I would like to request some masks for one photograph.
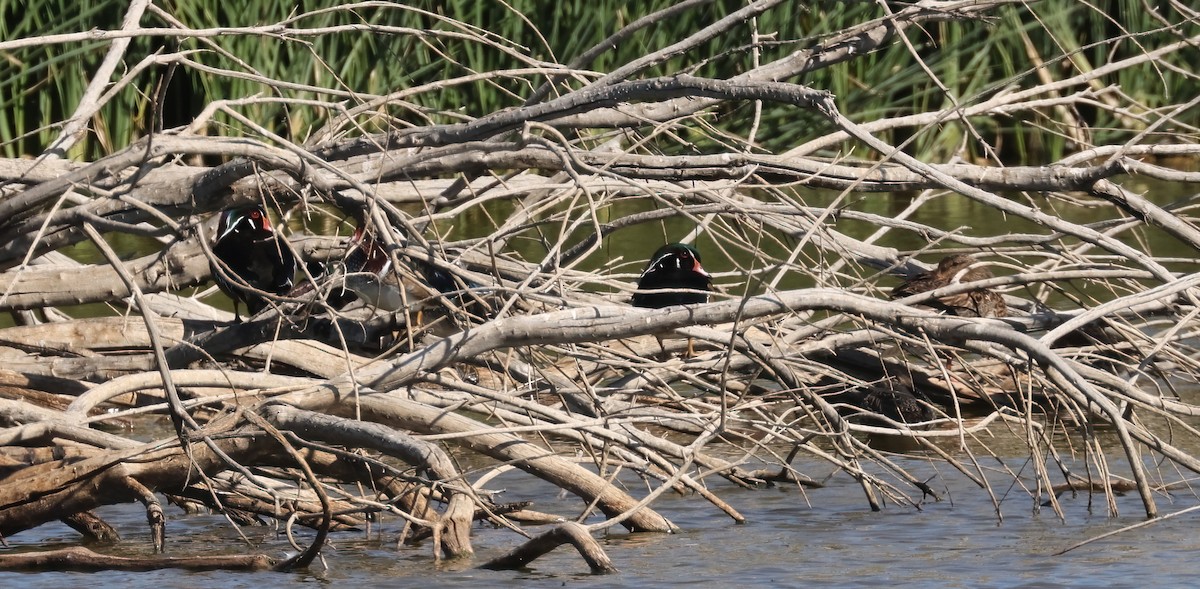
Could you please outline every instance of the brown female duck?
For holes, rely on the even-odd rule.
[[[959,283],[966,283],[992,278],[993,274],[986,267],[971,267],[977,262],[973,257],[963,254],[955,254],[942,259],[934,270],[918,274],[892,290],[891,299],[898,299]],[[1008,313],[1002,296],[988,289],[976,289],[971,291],[945,296],[923,303],[931,307],[953,315],[965,317],[1003,317]]]

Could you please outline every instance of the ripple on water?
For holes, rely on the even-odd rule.
[[[1200,541],[1193,532],[1194,519],[1186,515],[1100,541],[1057,557],[1053,554],[1083,539],[1141,521],[1137,497],[1118,497],[1122,517],[1113,519],[1089,510],[1103,510],[1104,502],[1081,495],[1060,499],[1067,516],[1065,524],[1046,508],[1034,515],[1031,500],[1016,493],[1001,497],[1002,523],[987,494],[951,474],[941,473],[947,500],[924,505],[921,510],[889,505],[881,512],[870,512],[858,485],[847,477],[833,477],[825,488],[806,490],[772,488],[749,491],[715,486],[720,494],[749,520],[741,526],[698,497],[664,496],[654,507],[684,529],[680,534],[630,534],[617,529],[599,538],[621,573],[593,577],[573,550],[561,548],[521,571],[482,571],[473,567],[521,543],[512,533],[481,526],[474,533],[475,560],[433,564],[429,545],[395,546],[399,523],[392,520],[376,526],[372,535],[350,532],[336,534],[325,556],[330,568],[293,574],[159,571],[140,573],[0,573],[0,587],[60,588],[92,585],[128,589],[203,587],[210,589],[251,589],[297,583],[344,587],[420,586],[424,589],[496,587],[661,587],[756,586],[845,588],[881,585],[956,587],[1103,587],[1191,586],[1198,572],[1194,560]],[[270,526],[243,529],[255,545],[247,547],[222,517],[173,517],[168,523],[168,547],[171,554],[213,554],[238,550],[280,556],[292,550]],[[117,548],[100,546],[100,551],[147,554],[144,513],[134,504],[105,508],[100,514],[120,529],[126,540]],[[75,544],[74,533],[57,523],[8,538],[15,551],[54,542]],[[1162,511],[1169,512],[1197,504],[1196,497],[1160,497]],[[570,504],[549,491],[535,508]],[[514,480],[509,486],[516,493],[525,493]]]

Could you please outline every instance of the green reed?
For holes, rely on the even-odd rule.
[[[210,101],[258,96],[280,99],[314,99],[353,105],[388,93],[480,73],[570,61],[624,25],[672,2],[570,1],[548,4],[531,0],[376,3],[317,13],[318,7],[337,7],[344,3],[328,0],[304,4],[310,14],[292,24],[299,29],[357,25],[359,29],[311,36],[229,35],[209,39],[136,36],[125,60],[127,67],[155,51],[195,51],[171,79],[162,115],[167,128],[188,124]],[[796,81],[836,93],[839,107],[854,120],[865,121],[973,104],[1005,88],[1030,88],[1048,79],[1062,79],[1196,33],[1195,24],[1167,30],[1134,0],[1109,0],[1088,4],[1065,0],[1002,6],[980,20],[937,24],[908,32],[913,49],[896,42],[879,51],[808,74]],[[16,49],[0,54],[0,147],[9,158],[39,153],[58,132],[61,121],[72,113],[109,43],[91,40]],[[976,135],[1006,162],[1045,161],[1079,148],[1065,127],[1086,122],[1096,142],[1121,141],[1145,126],[1135,115],[1098,107],[1066,114],[1049,109],[1007,118],[977,117],[966,123],[952,118],[924,128],[903,127],[880,135],[927,159],[942,159],[954,154],[975,158],[988,157]],[[638,76],[646,77],[684,72],[724,78],[752,68],[751,26],[766,37],[758,49],[762,63],[814,45],[840,29],[882,16],[876,2],[786,3]],[[365,121],[368,129],[391,125],[453,122],[521,104],[546,77],[524,73],[446,85],[408,97],[405,105],[388,105],[385,117]],[[29,4],[0,0],[0,39],[118,28],[125,2],[48,0]],[[101,110],[89,135],[70,155],[88,160],[126,145],[151,129],[152,96],[166,69],[158,66],[140,75]],[[739,2],[712,2],[641,31],[582,68],[600,74],[678,41],[744,5]],[[1158,66],[1149,63],[1096,81],[1097,88],[1115,84],[1145,110],[1187,99],[1200,89],[1182,52]],[[241,3],[200,0],[163,3],[164,10],[190,27],[246,27],[280,22],[300,12],[291,5],[260,0]],[[236,106],[242,115],[291,140],[302,142],[330,118],[329,110],[274,100]],[[782,150],[828,131],[827,123],[813,114],[771,104],[764,105],[758,143],[769,150]],[[746,137],[753,122],[749,105],[721,107],[710,120],[723,132]],[[219,114],[208,133],[239,134],[248,132],[237,120]],[[707,132],[694,132],[687,137],[700,149],[715,148]],[[296,90],[241,76],[248,75],[308,86],[314,90]],[[160,17],[147,13],[143,27],[169,26]],[[922,62],[948,90],[943,92],[927,77]],[[663,140],[651,146],[668,152],[681,147]],[[1183,113],[1184,122],[1196,124],[1196,112]],[[206,72],[205,66],[239,74]],[[372,27],[404,29],[390,33]]]

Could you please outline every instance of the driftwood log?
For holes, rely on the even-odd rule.
[[[275,564],[270,558],[260,555],[233,555],[217,557],[180,557],[134,558],[99,554],[82,546],[34,553],[0,555],[0,569],[33,571],[44,570],[92,572],[108,570],[131,571],[143,571],[173,568],[195,571],[226,570],[255,571],[270,570]]]
[[[274,95],[323,113],[324,126],[302,144],[247,118],[236,101],[217,100],[186,128],[152,130],[95,162],[62,159],[112,92],[131,91],[132,77],[110,80],[130,38],[165,34],[138,25],[149,2],[132,2],[124,29],[87,31],[51,42],[111,41],[109,66],[44,153],[0,164],[0,423],[0,538],[19,546],[22,532],[62,520],[89,540],[118,544],[121,532],[94,514],[97,507],[136,500],[144,507],[156,551],[172,552],[166,509],[221,513],[235,526],[274,521],[318,531],[289,561],[268,556],[129,559],[78,549],[0,556],[2,569],[299,568],[313,561],[329,535],[377,524],[404,541],[431,538],[433,558],[470,558],[477,519],[520,535],[523,545],[483,567],[522,567],[565,542],[574,545],[594,573],[617,571],[591,534],[619,525],[635,532],[671,533],[679,528],[653,508],[661,493],[690,494],[736,521],[746,520],[729,494],[719,495],[705,479],[722,476],[740,490],[776,485],[816,487],[833,472],[853,476],[871,510],[941,499],[940,485],[910,474],[875,445],[881,437],[901,438],[986,489],[978,461],[997,431],[1019,440],[1031,465],[1015,485],[1062,516],[1060,491],[1101,493],[1116,514],[1115,492],[1135,492],[1147,517],[1160,515],[1155,492],[1176,487],[1165,472],[1200,471],[1195,449],[1200,325],[1200,237],[1187,200],[1172,204],[1135,190],[1136,180],[1178,185],[1197,183],[1194,103],[1146,110],[1109,83],[1113,76],[1194,50],[1200,37],[1187,36],[1058,80],[1019,76],[1004,90],[912,116],[858,121],[838,95],[799,83],[831,65],[853,62],[931,25],[981,26],[1010,2],[919,2],[801,44],[785,56],[760,62],[756,17],[781,3],[752,2],[678,43],[601,74],[584,63],[552,67],[512,43],[504,51],[540,67],[485,74],[527,80],[529,97],[478,118],[414,109],[413,94],[437,93],[447,84],[346,97],[338,87],[299,96],[289,81],[263,80]],[[926,162],[882,137],[964,125],[991,152],[978,123],[1057,121],[1079,132],[1087,127],[1071,114],[1101,106],[1123,114],[1125,138],[1106,144],[1079,142],[1071,155],[1015,167],[960,156]],[[270,296],[264,310],[238,323],[212,285],[216,212],[252,202],[264,206],[300,263],[295,290]],[[396,265],[427,270],[449,285],[417,312],[331,302],[356,222],[378,235]],[[668,240],[700,244],[716,284],[706,303],[650,310],[629,305],[647,257]],[[978,281],[947,280],[897,302],[891,289],[949,255],[965,253],[993,269]],[[703,75],[697,48],[747,27],[755,30],[752,62],[727,77]],[[579,499],[571,513],[544,513],[526,497],[500,496],[490,477],[514,470]],[[763,108],[781,109],[818,134],[786,149],[764,148],[758,123]],[[1003,317],[969,317],[936,311],[937,300],[984,291],[1004,301]],[[317,34],[298,17],[269,30],[196,31],[174,23],[173,39],[253,33],[276,43]],[[997,221],[981,228],[952,226],[942,212],[951,205]],[[187,50],[166,48],[141,67],[193,67]],[[246,126],[245,136],[222,136],[230,119]],[[684,3],[648,17],[652,23],[698,3]],[[495,48],[492,38],[465,27],[465,37]],[[1084,222],[1060,210],[1085,207],[1095,215]],[[801,459],[824,472],[801,472]]]

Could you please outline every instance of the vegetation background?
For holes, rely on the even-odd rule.
[[[358,100],[408,89],[406,118],[418,124],[455,122],[523,104],[538,80],[504,70],[547,63],[568,64],[635,19],[677,3],[660,0],[632,4],[618,0],[563,1],[547,11],[545,3],[529,0],[502,2],[463,0],[392,3],[305,2],[297,5],[259,0],[237,5],[212,0],[167,3],[147,14],[141,26],[170,28],[180,23],[201,31],[261,27],[264,33],[184,37],[141,35],[132,38],[126,62],[129,67],[167,48],[188,53],[167,91],[162,127],[188,125],[213,101],[262,98],[241,108],[245,116],[280,136],[302,143],[326,123],[331,112],[298,102],[317,99]],[[892,43],[868,55],[807,73],[799,82],[833,92],[851,120],[866,122],[972,104],[1003,89],[1026,89],[1136,56],[1180,38],[1178,30],[1138,0],[1001,2],[981,20],[940,22],[926,26],[906,44]],[[1033,119],[981,117],[970,131],[952,119],[924,131],[904,127],[881,132],[881,138],[932,162],[953,156],[1017,164],[1056,160],[1086,145],[1077,134],[1087,132],[1095,144],[1119,144],[1141,131],[1140,116],[1200,92],[1188,51],[1165,55],[1154,67],[1121,69],[1091,84],[1117,86],[1135,109],[1113,109],[1113,98],[1065,109],[1052,109]],[[75,42],[41,43],[6,49],[0,67],[0,146],[8,157],[35,155],[57,135],[57,126],[79,101],[109,42],[81,36]],[[880,2],[849,2],[785,2],[680,56],[644,71],[645,77],[683,72],[724,79],[814,44],[829,35],[878,16]],[[1,38],[10,40],[120,29],[126,1],[4,0]],[[151,95],[163,68],[147,68],[135,74],[96,114],[93,130],[71,155],[91,160],[128,145],[151,129]],[[744,6],[737,1],[704,2],[638,31],[589,59],[589,69],[603,73],[670,44]],[[793,108],[764,104],[758,145],[772,153],[831,132],[831,124],[817,115],[797,116]],[[718,113],[712,124],[735,136],[747,136],[752,117]],[[283,22],[322,33],[271,36],[270,25]],[[215,119],[225,135],[245,134],[244,124],[218,113]],[[1193,108],[1177,119],[1186,126],[1200,123]],[[691,139],[703,151],[714,139],[698,132]],[[753,28],[771,32],[752,45]],[[977,132],[992,149],[964,137]],[[675,142],[663,142],[666,152],[686,149]]]

